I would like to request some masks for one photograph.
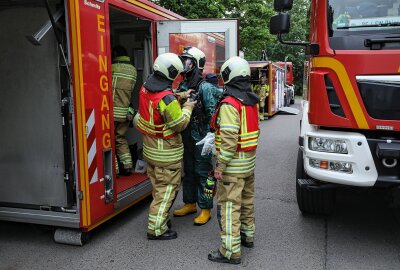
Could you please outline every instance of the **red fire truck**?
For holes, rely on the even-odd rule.
[[[285,75],[285,70],[281,67],[275,63],[270,61],[249,61],[251,72],[251,80],[253,88],[260,84],[261,77],[265,76],[268,87],[268,95],[265,100],[264,115],[266,118],[271,117],[276,114],[282,109],[286,106],[285,100],[286,96],[285,91],[285,85],[284,81]]]
[[[310,41],[306,43],[285,41],[283,37],[290,30],[290,19],[287,11],[292,8],[292,0],[275,0],[274,7],[280,13],[271,18],[270,30],[272,34],[276,34],[281,42],[294,45],[305,45],[309,58],[306,80],[307,84],[299,142],[300,146],[298,155],[296,183],[297,199],[300,210],[307,213],[329,213],[333,210],[335,199],[335,189],[341,186],[370,187],[391,187],[398,188],[400,183],[400,133],[400,13],[398,0],[367,1],[363,0],[312,0],[310,10]]]
[[[293,63],[291,62],[276,62],[277,65],[285,69],[285,93],[286,97],[285,102],[286,106],[288,106],[295,103],[295,89],[293,71]]]
[[[133,106],[138,107],[138,92],[142,83],[150,73],[153,61],[159,53],[169,52],[173,48],[189,45],[197,45],[200,36],[206,39],[202,44],[215,57],[207,59],[208,65],[217,69],[221,62],[234,55],[238,55],[238,20],[186,20],[181,16],[145,0],[6,0],[0,2],[0,30],[3,41],[0,45],[0,72],[1,76],[0,93],[0,142],[0,220],[43,224],[57,227],[54,237],[57,242],[82,245],[89,231],[151,194],[151,185],[145,173],[136,173],[132,176],[116,178],[111,64],[111,50],[116,45],[124,46],[138,71],[138,78],[132,100]],[[132,128],[128,133],[128,140],[134,160],[141,159],[142,136]],[[173,39],[178,35],[184,35],[189,42]]]

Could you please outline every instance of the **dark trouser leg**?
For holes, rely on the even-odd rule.
[[[184,172],[185,174],[183,180],[183,203],[196,203],[197,199],[196,188],[195,165],[195,161],[194,157],[195,153],[195,143],[191,135],[191,131],[187,128],[182,134],[183,141],[184,147]]]
[[[211,209],[213,206],[213,199],[208,199],[204,194],[204,189],[208,177],[208,173],[213,169],[212,162],[212,158],[211,154],[205,156],[201,156],[201,152],[204,145],[195,146],[195,175],[197,182],[197,202],[200,208],[205,209]]]

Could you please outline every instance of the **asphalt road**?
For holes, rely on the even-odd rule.
[[[97,229],[92,235],[91,241],[83,247],[77,247],[55,244],[52,240],[52,232],[35,225],[6,222],[0,222],[0,269],[234,269],[244,267],[250,269],[400,269],[400,223],[394,218],[394,211],[386,206],[383,191],[361,190],[344,190],[339,192],[336,211],[329,218],[302,215],[298,209],[295,194],[295,172],[300,115],[279,115],[261,123],[261,137],[258,151],[256,175],[256,240],[254,249],[242,248],[242,265],[236,266],[215,264],[207,260],[208,252],[217,248],[219,244],[219,231],[214,207],[214,217],[207,225],[199,227],[193,226],[193,216],[172,219],[174,229],[178,231],[178,239],[170,241],[150,241],[146,240],[147,214],[149,200],[145,200]],[[175,204],[174,208],[181,205],[181,193]]]

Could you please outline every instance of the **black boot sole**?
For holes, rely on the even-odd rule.
[[[220,258],[215,258],[209,255],[208,258],[211,261],[219,263],[225,263],[237,265],[241,263],[241,262],[240,258],[239,260],[230,260],[226,258],[218,259]]]
[[[247,248],[254,248],[254,243],[251,242],[247,242],[243,241],[242,240],[241,245]]]
[[[177,238],[177,236],[164,237],[162,236],[147,235],[147,239],[150,240],[172,240]]]

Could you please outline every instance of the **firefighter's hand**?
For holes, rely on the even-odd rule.
[[[185,98],[189,98],[190,94],[196,91],[193,89],[189,89],[188,91],[184,92],[185,94]]]
[[[184,103],[184,106],[188,106],[189,107],[194,108],[194,107],[197,103],[197,101],[193,101],[189,99]]]
[[[219,181],[221,181],[223,179],[222,174],[222,172],[217,170],[216,168],[214,172],[214,177]]]
[[[127,121],[129,122],[133,121],[134,117],[134,115],[128,112],[126,116]]]

